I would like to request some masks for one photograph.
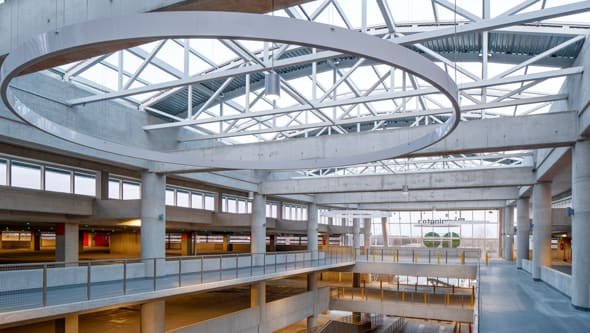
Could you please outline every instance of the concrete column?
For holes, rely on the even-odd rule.
[[[140,333],[165,333],[165,301],[160,300],[147,303],[141,304],[141,312]]]
[[[259,326],[258,333],[266,333],[265,329],[264,324],[266,320],[266,282],[257,282],[259,283],[252,284],[250,289],[251,291],[251,308],[259,307],[259,315],[258,320]]]
[[[61,262],[74,262],[78,261],[79,241],[79,228],[78,224],[72,223],[56,223],[56,248],[55,253],[56,261]]]
[[[354,217],[353,222],[353,246],[355,255],[355,259],[360,257],[360,219]]]
[[[588,164],[590,160],[590,141],[581,141],[576,143],[573,152],[572,185],[572,194],[574,214],[572,222],[572,274],[571,295],[572,305],[578,309],[590,309],[590,247],[590,167]]]
[[[504,231],[503,256],[505,260],[509,261],[513,261],[513,234],[514,228],[513,223],[514,207],[510,206],[504,207]]]
[[[184,232],[182,233],[181,246],[181,255],[186,256],[188,256],[193,255],[194,251],[193,250],[193,232]]]
[[[307,291],[311,291],[314,295],[314,300],[317,295],[318,285],[318,272],[312,272],[307,275]],[[307,317],[307,326],[308,330],[312,328],[317,326],[317,317],[318,313],[317,311],[315,301],[313,304],[313,312],[312,310],[313,315]]]
[[[269,245],[269,252],[276,252],[276,242],[277,238],[276,235],[272,234],[274,235],[269,235],[270,244]]]
[[[366,249],[370,248],[371,244],[371,240],[372,232],[371,228],[372,220],[371,218],[367,218],[365,219],[364,220],[364,230],[363,228],[364,236],[364,243],[365,249]]]
[[[522,259],[529,259],[529,235],[530,229],[529,206],[529,198],[522,198],[517,200],[517,257],[516,264],[517,268],[522,269]]]
[[[253,259],[254,265],[263,265],[264,253],[266,253],[266,196],[255,192],[252,204],[251,225],[251,254],[256,254]]]
[[[545,266],[550,267],[552,262],[551,253],[551,218],[552,210],[551,183],[547,182],[543,182],[534,184],[532,197],[533,201],[533,270],[532,277],[536,280],[540,280],[541,267]]]
[[[307,250],[312,252],[312,258],[316,258],[318,251],[318,206],[312,203],[308,205],[308,212],[307,235]]]
[[[388,231],[388,221],[387,217],[382,217],[381,221],[382,227],[383,243],[383,247],[387,248],[388,246],[389,248]]]
[[[39,231],[32,231],[31,234],[31,250],[36,251],[40,251],[41,245],[41,232]],[[1,236],[0,238],[0,250],[1,248]]]
[[[108,199],[108,183],[109,173],[104,171],[98,171],[97,173],[96,171],[95,193],[97,199],[101,199],[105,200]]]
[[[360,288],[361,286],[361,274],[359,273],[353,273],[352,286],[354,288]],[[353,323],[354,322],[359,322],[361,318],[361,312],[352,312]]]
[[[233,251],[230,248],[230,235],[228,234],[224,234],[223,237],[223,245],[222,249],[224,252],[231,251]]]
[[[78,315],[74,314],[72,315],[68,315],[65,317],[56,319],[54,323],[54,332],[57,333],[78,333],[79,329],[79,326]]]
[[[163,258],[165,255],[165,224],[166,220],[165,213],[165,196],[166,176],[150,172],[143,172],[142,175],[140,215],[141,217],[141,238],[140,245],[142,258]]]

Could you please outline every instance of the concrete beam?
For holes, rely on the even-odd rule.
[[[498,187],[496,188],[478,188],[438,190],[424,190],[410,191],[405,193],[401,191],[367,192],[354,192],[323,194],[316,195],[316,203],[321,204],[332,204],[336,203],[345,204],[351,204],[356,203],[360,204],[369,203],[418,202],[478,201],[518,199],[518,189],[515,187]]]
[[[449,210],[472,209],[485,209],[500,208],[505,206],[506,202],[505,200],[491,200],[489,201],[466,201],[444,202],[419,202],[397,203],[364,204],[357,205],[353,208],[364,210],[375,210],[398,211],[432,210],[434,209],[439,210]]]
[[[219,1],[213,0],[159,0],[127,1],[123,0],[82,2],[77,0],[68,0],[55,2],[49,1],[19,0],[17,4],[14,0],[5,2],[0,7],[0,31],[4,32],[0,36],[0,64],[7,53],[16,46],[43,32],[50,31],[58,31],[64,26],[101,18],[110,17],[114,15],[127,15],[137,13],[153,11],[192,11],[197,10],[220,11],[234,11],[256,13],[265,13],[270,11],[273,4],[276,9],[284,8],[310,1],[308,0],[278,0],[273,2],[266,0]],[[84,54],[80,54],[79,59],[89,58]]]
[[[530,149],[573,145],[577,137],[577,116],[575,112],[557,112],[548,114],[475,120],[461,122],[449,136],[428,148],[409,154],[409,156],[436,156],[446,154],[452,154]],[[256,157],[262,161],[268,159],[298,160],[305,159],[330,158],[347,154],[354,155],[387,149],[394,143],[410,142],[434,130],[432,126],[409,127],[391,130],[364,132],[343,136],[337,135],[240,145],[240,149],[230,146],[195,149],[193,153],[210,158],[222,158],[232,160],[248,160]],[[366,145],[359,145],[358,141],[370,143]]]
[[[572,149],[569,147],[557,147],[559,148],[546,149],[537,151],[536,176],[539,181],[551,181],[555,175],[565,168],[570,168],[572,161]]]
[[[93,214],[94,198],[85,196],[25,189],[13,188],[0,186],[0,210],[11,211],[24,211],[34,213],[44,213],[89,216]]]
[[[420,190],[463,188],[501,187],[527,185],[533,184],[535,180],[533,169],[529,167],[508,168],[483,170],[467,170],[425,173],[351,176],[312,178],[314,177],[287,180],[267,181],[260,184],[260,192],[268,195],[277,194],[320,193],[385,191],[401,190],[403,185],[408,185],[409,191]]]

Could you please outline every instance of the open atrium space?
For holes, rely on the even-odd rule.
[[[590,1],[560,0],[0,0],[0,333],[353,333],[376,332],[397,333],[590,332],[590,42]]]

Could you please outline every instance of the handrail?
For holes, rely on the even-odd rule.
[[[0,312],[93,300],[101,298],[141,293],[235,279],[294,271],[316,267],[329,267],[334,264],[345,263],[353,263],[352,249],[339,249],[335,251],[329,249],[325,251],[296,251],[253,253],[231,253],[220,255],[205,255],[170,257],[88,260],[69,262],[10,264],[0,265]]]

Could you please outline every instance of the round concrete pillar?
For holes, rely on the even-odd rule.
[[[534,184],[532,197],[533,201],[533,263],[532,276],[534,280],[541,280],[541,267],[545,266],[550,267],[552,263],[551,252],[551,229],[552,225],[551,220],[552,201],[551,192],[551,183],[547,182],[543,182]]]
[[[371,244],[372,231],[371,229],[372,219],[370,218],[365,218],[363,221],[364,226],[363,230],[364,234],[364,245],[365,249],[366,249],[370,248]]]
[[[503,227],[504,231],[503,248],[503,256],[505,260],[509,261],[513,261],[513,232],[514,228],[513,223],[513,217],[514,207],[510,206],[504,207],[504,223]]]
[[[158,301],[154,301],[147,303],[141,305],[141,310],[140,333],[165,333],[165,301],[160,300]]]
[[[307,250],[312,252],[313,255],[312,258],[317,258],[318,246],[318,206],[312,203],[308,205],[308,213],[307,236]]]
[[[165,196],[166,176],[150,172],[142,172],[141,197],[140,213],[141,221],[141,258],[161,258],[165,257],[165,227],[166,223],[165,210]]]
[[[353,218],[353,249],[354,247],[355,258],[359,258],[360,256],[360,219],[356,218]]]
[[[529,236],[530,228],[529,205],[529,198],[522,198],[517,200],[517,257],[516,264],[517,268],[522,268],[522,259],[529,259]]]
[[[389,248],[388,231],[388,218],[386,217],[382,217],[381,220],[382,231],[383,241],[383,247],[387,248],[388,246]]]
[[[251,219],[251,252],[254,256],[254,261],[257,265],[262,263],[266,252],[266,197],[260,193],[255,193],[253,198]]]
[[[590,309],[590,247],[590,165],[588,164],[590,160],[590,141],[576,142],[573,152],[572,185],[572,194],[574,214],[572,222],[572,273],[571,296],[572,305],[577,308],[582,309]]]

